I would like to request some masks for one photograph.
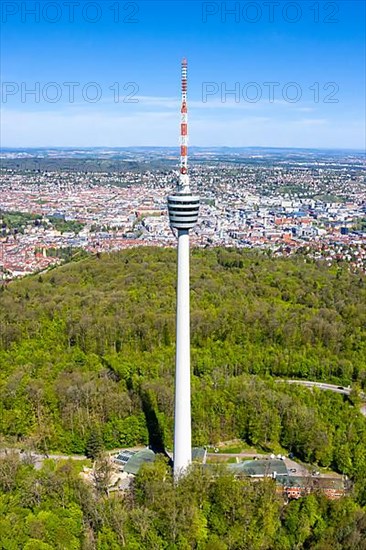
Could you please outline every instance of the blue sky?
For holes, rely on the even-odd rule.
[[[22,2],[2,0],[1,68],[2,84],[1,109],[1,146],[102,146],[173,145],[178,144],[180,76],[180,59],[186,55],[189,63],[189,100],[190,144],[200,146],[256,146],[365,148],[365,4],[362,0],[333,2],[308,0],[286,1],[201,2],[197,1],[87,1],[47,0]]]

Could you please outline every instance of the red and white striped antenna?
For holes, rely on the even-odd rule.
[[[181,93],[182,93],[181,104],[181,127],[180,166],[180,177],[179,186],[181,191],[189,192],[188,160],[188,119],[187,96],[187,61],[184,57],[181,64],[181,84],[182,88]]]

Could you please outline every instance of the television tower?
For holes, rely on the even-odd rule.
[[[190,355],[189,266],[189,230],[193,228],[197,221],[199,208],[199,197],[192,195],[189,184],[188,163],[187,155],[188,151],[187,86],[187,60],[182,59],[182,82],[181,119],[180,134],[181,138],[180,153],[180,172],[176,189],[168,198],[168,207],[170,226],[177,230],[178,238],[176,333],[176,361],[175,384],[174,459],[174,476],[176,480],[183,475],[191,463],[191,409],[190,386]]]

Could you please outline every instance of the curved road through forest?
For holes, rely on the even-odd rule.
[[[278,382],[285,382],[285,383],[302,385],[309,388],[316,387],[323,390],[326,390],[345,395],[350,395],[352,390],[350,387],[345,387],[331,384],[312,381],[304,380],[282,379]],[[361,413],[366,417],[366,394],[361,392],[360,396],[363,402],[360,408]]]

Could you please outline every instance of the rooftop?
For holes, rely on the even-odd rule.
[[[287,467],[283,460],[277,459],[266,459],[264,460],[248,460],[228,465],[229,469],[236,474],[243,474],[252,477],[268,477],[287,476],[288,474]]]
[[[143,463],[150,463],[155,461],[155,453],[149,449],[139,451],[133,454],[130,458],[125,465],[124,470],[126,473],[136,475],[141,467]]]

